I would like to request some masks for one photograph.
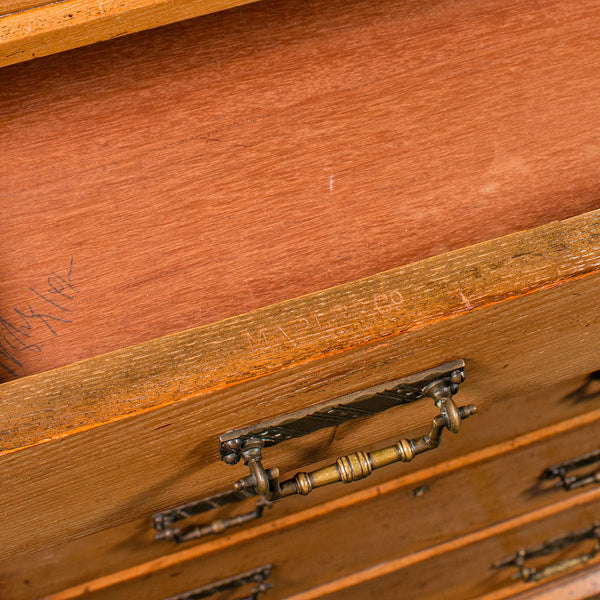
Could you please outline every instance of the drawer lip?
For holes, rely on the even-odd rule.
[[[181,402],[210,396],[215,403],[221,394],[235,385],[254,382],[267,375],[329,359],[360,347],[366,353],[373,344],[462,317],[475,312],[597,275],[600,271],[600,209],[583,215],[436,256],[350,283],[260,309],[244,315],[158,339],[51,371],[0,384],[0,399],[4,406],[0,455],[61,438]],[[409,375],[413,367],[400,366],[397,376]],[[381,382],[373,379],[361,385],[365,387]],[[299,409],[315,403],[309,399]]]
[[[254,2],[258,0],[130,0],[126,2],[106,2],[102,4],[88,0],[68,0],[61,2],[40,2],[35,6],[19,10],[15,2],[10,13],[0,14],[0,25],[2,32],[0,43],[0,68],[6,66],[114,38],[115,27],[121,36]]]

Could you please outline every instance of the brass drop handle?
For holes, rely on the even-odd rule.
[[[419,373],[336,398],[315,406],[240,430],[231,431],[221,436],[221,458],[226,464],[234,465],[241,461],[249,468],[249,474],[235,483],[233,489],[153,515],[152,524],[156,532],[155,539],[166,539],[178,543],[221,533],[232,527],[244,524],[261,517],[265,508],[275,501],[294,494],[306,495],[316,488],[335,483],[356,481],[367,477],[375,470],[397,462],[409,462],[417,455],[438,447],[444,429],[457,434],[464,420],[476,413],[476,406],[457,407],[453,399],[465,377],[463,360],[456,360]],[[301,437],[324,428],[334,427],[356,418],[377,414],[389,409],[418,401],[424,398],[432,398],[440,413],[433,418],[429,432],[422,436],[410,439],[402,439],[392,446],[368,452],[359,451],[340,458],[329,466],[310,472],[301,472],[281,483],[279,468],[264,468],[262,461],[263,449],[293,438]],[[255,509],[236,516],[182,529],[174,527],[174,523],[232,503],[236,503],[254,496],[260,497]]]
[[[599,449],[551,466],[545,469],[540,478],[543,480],[556,480],[555,487],[561,487],[568,492],[594,483],[600,483],[600,467],[590,472],[583,475],[573,475],[572,471],[600,462],[600,449]]]
[[[216,519],[206,524],[189,527],[183,529],[173,526],[174,522],[179,519],[173,518],[169,518],[170,512],[164,513],[157,513],[153,519],[153,525],[157,532],[154,537],[155,540],[168,540],[178,544],[212,535],[218,535],[233,527],[245,524],[262,517],[265,509],[270,507],[270,503],[266,501],[261,497],[257,502],[255,507],[252,511],[231,517],[222,519]],[[181,516],[181,518],[187,518],[197,513],[190,510],[185,516]]]
[[[235,490],[253,488],[254,492],[271,502],[293,494],[307,495],[312,489],[340,481],[349,482],[364,478],[377,468],[400,461],[408,462],[418,454],[439,446],[442,431],[444,427],[455,434],[460,430],[462,421],[476,412],[476,406],[458,408],[452,398],[465,378],[463,361],[455,361],[402,380],[398,380],[353,396],[335,401],[276,420],[226,434],[221,437],[221,456],[223,461],[233,465],[243,460],[251,474],[235,483]],[[284,440],[305,435],[324,427],[338,425],[351,419],[368,414],[374,414],[395,405],[408,403],[423,397],[430,397],[441,412],[433,421],[429,434],[410,440],[402,440],[393,446],[369,453],[359,452],[340,458],[335,464],[311,473],[299,473],[292,479],[279,483],[279,469],[265,469],[262,463],[262,449],[277,444]]]
[[[402,439],[392,446],[369,452],[356,452],[337,459],[335,463],[309,473],[300,471],[292,478],[280,483],[278,469],[262,470],[261,481],[265,478],[268,482],[268,491],[262,495],[270,502],[295,494],[306,495],[314,489],[338,482],[348,483],[366,478],[376,469],[398,462],[410,462],[417,455],[438,447],[440,445],[442,433],[445,428],[457,432],[460,428],[461,421],[476,413],[476,406],[470,405],[458,408],[450,398],[445,398],[441,413],[433,419],[430,431],[421,437],[409,439]],[[248,476],[236,482],[235,488],[239,490],[255,486],[256,481],[254,471]],[[262,469],[262,464],[260,466],[255,468]]]
[[[258,600],[259,595],[269,590],[272,586],[268,581],[271,575],[272,567],[271,563],[231,577],[217,581],[212,583],[165,599],[166,600],[197,600],[204,599],[219,593],[235,589],[250,584],[255,584],[249,594],[238,600]]]
[[[529,548],[519,550],[494,564],[494,568],[516,567],[519,571],[512,577],[522,579],[527,582],[536,582],[545,578],[562,574],[572,569],[585,564],[600,553],[600,523],[596,522],[586,528],[556,536],[537,545]],[[578,556],[554,563],[542,568],[527,567],[526,562],[537,557],[544,556],[559,552],[568,546],[586,541],[587,540],[596,540],[595,544],[591,550]]]

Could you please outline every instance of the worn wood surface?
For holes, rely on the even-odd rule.
[[[218,435],[225,431],[271,418],[332,397],[439,364],[451,358],[466,358],[469,383],[462,388],[460,402],[477,404],[484,413],[494,402],[505,408],[508,400],[517,400],[517,408],[499,417],[503,434],[511,429],[513,421],[530,430],[569,412],[572,399],[548,401],[541,412],[529,412],[526,399],[564,381],[596,370],[600,353],[600,317],[597,304],[598,274],[588,274],[504,301],[498,297],[487,306],[420,324],[415,313],[415,328],[324,357],[287,368],[175,404],[5,455],[0,462],[6,480],[0,490],[0,503],[6,507],[0,549],[5,555],[36,550],[150,515],[154,511],[227,489],[245,470],[224,465],[218,457]],[[381,440],[427,425],[435,410],[426,401],[338,429],[334,437],[328,431],[270,449],[268,461],[287,473],[314,461],[330,459]],[[456,436],[448,451],[456,452],[462,440],[469,444],[490,438],[490,427],[468,428],[475,436]],[[344,299],[362,298],[361,283],[356,287],[357,297],[345,290]],[[585,412],[585,402],[575,402],[573,412]],[[498,281],[499,269],[488,273],[493,286]],[[414,272],[402,281],[415,285]],[[367,302],[372,302],[372,288],[367,287]],[[464,264],[455,258],[443,264]]]
[[[599,208],[600,144],[599,10],[592,0],[572,5],[557,1],[421,1],[266,0],[187,22],[0,70],[0,199],[4,208],[0,245],[1,378],[36,373],[336,285],[443,252]],[[69,1],[50,4],[47,9],[70,13]],[[120,5],[117,1],[94,4],[95,11]],[[73,288],[61,281],[70,271]],[[186,8],[206,4],[185,0]]]
[[[0,67],[111,39],[144,30],[241,5],[256,0],[105,0],[99,3],[88,0],[65,0],[57,2],[34,0],[0,0]]]
[[[0,17],[14,12],[22,11],[33,8],[41,6],[48,4],[48,0],[0,0]]]
[[[518,517],[409,556],[388,561],[354,574],[288,597],[287,600],[313,600],[324,598],[331,600],[351,597],[357,600],[378,598],[394,600],[401,590],[403,598],[468,600],[496,592],[497,600],[508,598],[531,585],[515,583],[512,577],[516,569],[493,569],[492,564],[519,549],[540,543],[549,538],[588,526],[596,521],[600,512],[600,490],[595,490]],[[577,556],[593,547],[592,542],[567,547],[563,552],[546,557],[536,564],[548,565],[566,558]],[[600,564],[600,556],[587,564]],[[116,600],[127,596],[108,596]],[[436,575],[427,577],[424,573]]]
[[[594,523],[600,509],[600,489],[594,489],[544,507],[408,554],[404,544],[406,525],[403,515],[377,497],[367,505],[336,511],[298,527],[288,529],[284,538],[276,531],[257,544],[239,542],[229,553],[235,553],[236,562],[227,562],[220,554],[189,552],[185,562],[166,557],[112,576],[48,596],[44,600],[69,600],[73,598],[125,600],[141,593],[149,600],[161,600],[170,593],[178,593],[234,573],[240,565],[274,563],[272,598],[288,598],[296,600],[315,600],[322,597],[374,598],[373,593],[383,598],[473,598],[511,584],[512,570],[492,571],[491,564],[525,545],[531,545],[558,534]],[[453,503],[445,497],[438,499],[438,507],[430,512],[431,527],[445,528],[455,515]],[[570,554],[581,554],[582,548],[567,549]],[[425,517],[421,525],[425,530],[429,527]],[[549,557],[546,562],[553,562],[557,557]],[[110,581],[111,587],[102,586]]]
[[[346,574],[387,559],[391,555],[407,554],[563,499],[567,493],[539,480],[540,473],[548,466],[600,447],[600,407],[592,411],[535,431],[462,455],[453,448],[454,459],[441,461],[433,455],[423,469],[406,474],[406,464],[387,472],[381,471],[367,482],[369,486],[331,487],[305,498],[290,499],[275,505],[252,531],[233,531],[229,539],[208,538],[202,546],[188,544],[178,547],[152,541],[147,519],[27,555],[5,560],[0,564],[4,595],[14,600],[27,600],[72,587],[71,598],[87,588],[109,588],[144,572],[158,570],[168,567],[185,569],[187,563],[214,554],[212,562],[238,566],[240,571],[250,567],[261,547],[276,548],[279,568],[305,558],[299,551],[299,538],[310,536],[312,540],[330,538],[330,520],[356,523],[350,529],[355,539],[361,539],[365,545],[364,555],[350,562],[343,562]],[[499,412],[492,409],[478,422],[464,424],[467,436],[474,428],[491,430]],[[379,537],[368,532],[381,527],[400,530],[393,543],[383,546],[378,543]],[[252,509],[251,503],[219,513],[215,512],[199,518],[200,522],[226,514],[241,513]],[[301,586],[302,580],[290,581],[288,591]],[[325,568],[319,576],[323,580],[332,575]],[[447,438],[443,443],[452,448],[456,440]],[[533,412],[539,409],[532,401],[527,408]],[[167,563],[160,559],[171,554]],[[507,426],[506,436],[513,433]]]
[[[577,338],[578,348],[584,335],[588,349],[596,343],[590,333],[598,323],[596,291],[600,256],[600,210],[585,215],[415,263],[350,284],[299,298],[228,320],[122,350],[47,373],[0,385],[0,449],[5,453],[94,428],[102,424],[187,401],[208,411],[206,418],[218,421],[218,433],[246,425],[249,419],[268,418],[306,406],[328,394],[340,395],[344,389],[361,387],[434,366],[459,355],[481,361],[482,332],[488,330],[494,352],[509,339],[499,337],[499,331],[514,331],[513,350],[504,358],[491,353],[495,361],[511,363],[542,331],[527,331],[525,322],[531,315],[516,299],[537,308],[545,344],[555,344],[564,336]],[[292,397],[277,389],[277,407],[270,406],[275,388],[258,394],[264,397],[240,411],[240,402],[224,403],[234,384],[246,383],[248,391],[257,384],[256,378],[279,373],[284,368],[289,379],[300,373],[305,382],[316,375],[322,390],[295,389]],[[407,349],[432,331],[456,328],[452,321],[462,316],[478,321],[481,331],[472,328],[460,336],[471,341],[472,347],[457,340],[439,340],[440,347]],[[598,369],[598,361],[592,350],[564,359],[564,365],[578,361],[585,370],[545,365],[534,378],[541,381],[560,374],[565,378]],[[369,375],[350,373],[348,351],[362,363],[376,352],[387,365],[380,373],[369,364]],[[512,373],[513,381],[531,381],[529,374]],[[497,305],[499,314],[492,323],[484,319]],[[406,360],[409,353],[421,352],[421,362]],[[334,375],[343,377],[343,384],[331,380]],[[569,294],[579,294],[575,302],[569,300]],[[497,364],[486,367],[497,371]]]

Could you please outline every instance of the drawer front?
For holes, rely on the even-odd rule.
[[[289,517],[293,514],[394,479],[408,477],[407,486],[419,486],[425,475],[419,471],[431,473],[453,473],[471,462],[475,463],[497,454],[486,449],[496,445],[501,454],[515,448],[513,438],[518,437],[525,446],[538,439],[535,431],[543,427],[551,437],[595,420],[593,412],[599,409],[600,382],[593,377],[583,377],[528,395],[510,397],[482,406],[478,414],[465,423],[464,430],[457,435],[444,434],[440,448],[418,457],[410,463],[394,465],[374,472],[370,477],[347,486],[339,484],[322,488],[305,497],[286,498],[264,513],[261,524]],[[84,531],[82,535],[38,551],[5,558],[0,567],[5,592],[8,597],[26,599],[54,592],[177,552],[191,545],[175,546],[167,542],[154,542],[150,519],[152,511],[148,510],[146,515],[119,526],[109,526],[98,532]],[[399,438],[383,439],[383,432],[393,433],[394,428],[403,435],[404,416],[418,407],[409,405],[380,416],[359,420],[338,429],[333,440],[329,431],[312,435],[318,437],[292,454],[277,454],[278,447],[265,449],[266,466],[285,464],[284,473],[293,473],[308,466],[320,454],[333,456],[361,448],[380,447]],[[227,517],[252,510],[255,504],[251,501],[200,515],[185,524],[205,524],[211,519]],[[469,393],[470,387],[468,378],[455,398],[459,405],[470,401],[479,402],[479,398]],[[231,546],[243,530],[230,529],[232,536],[208,537],[206,541]],[[245,471],[243,466],[230,467],[221,463],[221,469],[232,475],[227,487]],[[569,457],[557,452],[556,456],[548,457],[546,466]],[[406,433],[409,437],[422,434],[426,426]],[[302,439],[296,439],[280,445],[294,447]],[[190,501],[201,497],[192,487]],[[428,401],[427,411],[435,415],[435,408]],[[166,509],[169,505],[164,503],[155,509]],[[578,454],[578,447],[573,447],[572,455]]]
[[[522,582],[517,568],[496,568],[498,561],[518,551],[543,546],[549,549],[548,555],[527,562],[527,566],[535,567],[539,576],[547,571],[549,579],[600,561],[598,542],[598,528],[591,530],[600,520],[600,497],[597,491],[588,495],[589,502],[568,506],[565,502],[557,513],[558,505],[505,522],[493,527],[411,556],[404,560],[395,560],[380,564],[373,568],[304,592],[287,597],[287,600],[315,600],[319,598],[334,600],[351,597],[357,600],[380,598],[387,600],[417,598],[421,600],[446,599],[466,600],[483,597],[489,600],[501,600],[529,588],[537,586],[540,582]],[[568,543],[561,549],[557,548],[556,538],[583,537],[584,531],[589,537],[583,541]]]
[[[494,403],[515,408],[497,414],[505,427],[499,431],[496,423],[469,427],[465,434],[453,437],[438,450],[453,453],[480,447],[519,430],[530,431],[543,425],[588,410],[588,402],[572,399],[549,401],[539,412],[531,412],[526,399],[538,392],[598,368],[599,320],[594,274],[568,283],[434,323],[430,326],[287,369],[168,406],[7,454],[0,459],[8,479],[0,492],[2,504],[7,507],[6,522],[0,535],[2,560],[14,554],[30,552],[141,519],[166,508],[226,490],[247,471],[241,466],[230,467],[219,461],[219,434],[268,419],[327,399],[456,358],[465,357],[467,379],[457,398],[461,404],[474,404],[484,411]],[[331,432],[317,432],[314,438],[282,444],[269,451],[267,466],[277,465],[285,474],[320,460],[330,460],[387,438],[425,431],[435,411],[430,403],[399,407],[394,418],[382,414],[359,424],[346,424],[332,437]],[[575,307],[578,321],[572,323],[562,317]],[[414,469],[426,464],[425,455],[414,461]],[[31,527],[31,515],[36,515],[37,527]],[[73,495],[73,482],[77,482],[77,494]]]
[[[393,558],[398,560],[485,529],[491,524],[519,518],[519,515],[547,510],[600,492],[593,483],[567,492],[542,476],[549,466],[598,450],[600,446],[600,413],[599,409],[580,417],[444,462],[354,492],[352,486],[340,486],[347,495],[301,510],[301,503],[309,498],[296,498],[296,513],[247,528],[204,544],[189,546],[174,553],[51,596],[55,600],[84,595],[86,590],[98,588],[97,598],[126,598],[135,590],[151,600],[206,584],[209,572],[215,580],[227,577],[233,564],[244,572],[259,563],[274,563],[272,597],[284,597],[337,578],[350,577],[353,572],[372,568]],[[600,470],[600,462],[588,462],[578,471],[586,477],[591,470]],[[477,425],[474,418],[464,428]],[[24,592],[21,588],[14,596],[20,598]],[[63,561],[75,558],[64,553]],[[52,576],[48,571],[37,576]],[[87,548],[92,559],[94,550]],[[281,508],[288,499],[282,499]]]

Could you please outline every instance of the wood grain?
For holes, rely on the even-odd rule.
[[[0,0],[0,16],[41,6],[48,4],[48,0]]]
[[[0,5],[0,67],[126,35],[139,31],[222,10],[255,1],[251,0],[106,0],[100,3],[89,0],[68,0],[60,2],[44,2],[33,0],[1,0]]]
[[[304,2],[266,0],[217,14],[0,70],[0,198],[5,209],[0,237],[0,317],[20,330],[16,340],[4,331],[0,341],[15,360],[2,354],[4,379],[36,373],[344,283],[440,253],[599,208],[600,143],[599,11],[591,0],[572,6],[557,1],[471,2],[313,0]],[[42,299],[54,273],[64,277],[73,256],[72,281],[79,291],[60,310]],[[62,320],[49,320],[52,331],[38,318],[22,319],[31,309]],[[70,2],[57,2],[51,10],[69,11]],[[186,8],[206,4],[186,1]]]
[[[467,600],[498,590],[497,598],[505,598],[532,585],[513,584],[514,569],[493,570],[491,566],[494,562],[519,549],[540,543],[551,537],[589,526],[596,520],[600,509],[598,499],[599,489],[518,517],[409,556],[384,563],[342,579],[288,597],[288,600],[340,599],[352,594],[353,599],[364,600],[376,597],[388,600],[396,598],[399,589],[409,598],[417,595],[422,600],[441,598]],[[551,555],[543,564],[550,564],[560,559],[580,555],[583,548],[576,546],[556,555]],[[423,578],[423,571],[443,574],[443,591],[440,595],[441,581],[436,577]],[[600,564],[600,558],[596,557],[589,564]],[[586,544],[586,550],[590,550],[591,544]]]
[[[236,546],[235,559],[256,564],[273,563],[274,598],[297,600],[313,600],[332,597],[372,598],[375,591],[379,597],[391,600],[398,597],[398,590],[402,589],[403,597],[441,598],[440,587],[443,581],[443,597],[469,599],[511,584],[512,570],[492,571],[491,564],[521,547],[538,543],[551,536],[590,525],[597,516],[600,505],[600,489],[595,489],[539,509],[415,552],[403,554],[402,543],[405,533],[405,521],[388,507],[370,506],[370,511],[338,511],[321,520],[288,531],[284,539],[275,533],[274,538],[278,543],[254,544],[244,552],[244,543]],[[179,593],[221,577],[223,573],[230,574],[240,565],[224,561],[222,556],[189,552],[186,563],[171,560],[155,561],[106,578],[46,596],[44,600],[70,600],[74,598],[124,600],[141,593],[149,600],[160,600],[170,593]],[[437,514],[436,527],[452,518],[451,506],[445,518]],[[436,577],[424,577],[423,573],[437,573]],[[112,586],[106,587],[107,580],[112,580]],[[371,567],[359,569],[366,562]]]
[[[415,263],[356,282],[290,301],[215,324],[180,333],[40,375],[0,385],[0,441],[3,453],[84,431],[100,425],[187,400],[220,404],[221,391],[285,369],[309,373],[302,365],[333,357],[345,361],[344,354],[353,349],[370,353],[365,344],[378,341],[391,348],[406,343],[403,336],[495,305],[510,304],[516,298],[538,294],[550,297],[549,290],[580,279],[581,297],[593,299],[600,259],[600,211]],[[561,322],[545,324],[554,328],[582,327],[586,318],[596,320],[598,316],[589,306],[563,315],[549,305],[547,319],[552,315]],[[313,397],[296,394],[296,409],[310,404]],[[226,430],[245,425],[244,420],[220,425]],[[430,357],[414,369],[413,373],[433,364]],[[599,363],[588,354],[584,359],[595,370]],[[277,411],[285,411],[283,398],[279,398]],[[511,315],[503,319],[523,319],[527,316]],[[219,416],[226,420],[228,411],[223,408]],[[399,369],[408,375],[406,362]],[[445,351],[456,357],[457,349]],[[240,411],[237,418],[248,418]],[[372,374],[367,381],[377,382]],[[396,371],[389,379],[399,377]]]
[[[360,317],[372,306],[373,296],[391,288],[383,284],[395,281],[403,289],[420,283],[414,270],[383,274],[378,278],[357,283],[355,289],[339,288],[330,291],[334,308],[342,298],[349,306],[357,306],[358,315],[341,330],[358,343],[346,350],[294,365],[288,352],[303,352],[305,347],[319,355],[319,348],[336,347],[336,337],[316,333],[297,346],[291,342],[260,357],[260,361],[278,356],[289,361],[270,373],[159,408],[4,455],[0,461],[6,480],[0,490],[0,504],[6,507],[0,550],[4,555],[35,551],[150,515],[157,510],[228,489],[245,471],[219,462],[218,437],[223,432],[284,414],[321,401],[460,357],[466,359],[469,382],[461,391],[460,403],[475,403],[484,414],[494,402],[505,409],[515,400],[509,413],[497,413],[507,431],[520,426],[531,430],[571,412],[577,414],[590,410],[586,402],[557,397],[540,411],[528,412],[527,399],[597,369],[600,352],[600,320],[597,297],[600,275],[591,272],[525,292],[536,280],[536,268],[511,271],[521,282],[521,295],[505,298],[498,292],[488,306],[466,308],[452,281],[442,286],[442,295],[428,294],[435,311],[456,305],[446,318],[440,312],[429,322],[419,322],[419,307],[425,307],[422,292],[416,297],[410,318],[415,326],[394,335],[396,320],[408,317],[402,311],[374,321],[381,338],[360,344],[365,330],[350,323],[370,323]],[[427,426],[435,409],[427,402],[414,404],[391,413],[338,429],[334,437],[327,431],[270,449],[268,461],[287,473],[315,461],[332,459],[374,442]],[[492,258],[503,246],[497,243],[488,245],[485,264],[497,267],[491,271],[468,267],[467,256],[481,257],[482,247],[463,251],[465,261],[450,255],[439,263],[443,278],[451,274],[451,265],[468,273],[479,273],[465,292],[467,298],[478,298],[478,284],[491,291],[511,283],[504,251]],[[467,449],[489,443],[490,427],[469,428],[473,435],[456,437],[446,451],[458,452],[463,439]],[[60,371],[52,381],[48,375],[38,376],[40,397],[58,381],[68,393],[67,381],[72,381],[71,398],[83,392],[85,377],[60,380]],[[552,260],[552,252],[537,245],[532,251],[540,268],[548,258],[551,280],[559,274],[555,271],[569,268],[569,260]],[[593,234],[593,228],[576,228],[564,241],[549,237],[566,255],[574,238]],[[146,354],[150,377],[160,376],[161,352]],[[302,317],[281,307],[260,313],[272,316],[276,325],[281,317]],[[424,263],[422,291],[434,283],[432,262]],[[103,386],[99,370],[97,393],[110,394],[116,391],[104,376]],[[225,334],[238,319],[213,327],[216,336]],[[165,361],[170,378],[183,372],[184,367]],[[527,254],[527,246],[511,244],[509,256]],[[314,310],[315,304],[306,298],[290,305]],[[65,421],[70,414],[58,395],[54,411],[63,410]],[[587,250],[579,251],[576,260],[585,270]],[[25,406],[27,395],[11,397]],[[120,389],[135,391],[125,379]],[[18,380],[3,387],[22,385],[28,380]],[[443,447],[435,453],[435,460],[443,459]],[[514,269],[526,259],[517,257]]]
[[[32,554],[5,560],[0,564],[3,582],[2,593],[13,600],[27,600],[72,587],[76,589],[109,587],[121,583],[140,571],[139,565],[146,563],[144,572],[179,566],[183,568],[188,561],[215,554],[211,561],[246,568],[260,547],[278,548],[278,567],[302,560],[295,537],[309,534],[294,530],[316,520],[318,524],[309,527],[313,539],[323,539],[329,519],[338,520],[336,513],[342,512],[346,521],[357,523],[351,529],[355,537],[369,544],[370,536],[377,544],[378,536],[365,533],[386,523],[403,528],[395,543],[380,545],[345,567],[358,570],[379,560],[385,561],[390,554],[407,554],[563,499],[565,492],[539,482],[540,474],[546,466],[599,448],[600,408],[596,410],[461,456],[454,450],[455,458],[430,465],[408,474],[402,467],[369,479],[367,486],[332,488],[288,504],[279,503],[250,531],[235,531],[226,539],[209,538],[200,546],[187,545],[176,548],[166,544],[153,544],[146,519]],[[489,411],[478,424],[479,428],[491,429],[498,417]],[[253,508],[249,504],[226,512],[240,513]],[[288,581],[287,593],[302,580]],[[531,401],[527,408],[533,412],[538,408]],[[218,517],[216,512],[199,521]],[[508,436],[513,432],[507,427],[503,433]],[[319,577],[328,577],[326,568]],[[444,440],[452,447],[455,440]],[[446,519],[449,508],[453,519]],[[168,562],[162,559],[169,554]]]

